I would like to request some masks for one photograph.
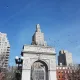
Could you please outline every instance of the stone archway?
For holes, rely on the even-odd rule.
[[[38,60],[34,62],[31,67],[31,80],[48,80],[48,66],[47,65],[44,61]]]
[[[47,45],[47,43],[44,39],[44,33],[41,32],[40,26],[39,23],[36,27],[36,30],[32,38],[32,42],[31,45],[24,45],[21,53],[23,56],[24,57],[22,71],[22,80],[56,80],[56,53],[55,48],[53,48]],[[35,67],[32,65],[40,65],[36,67]],[[39,61],[36,61],[37,60]],[[43,60],[45,61],[42,61]],[[44,66],[41,66],[42,65]],[[38,76],[39,75],[41,76]],[[40,78],[41,77],[43,78]]]

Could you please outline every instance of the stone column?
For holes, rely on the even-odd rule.
[[[56,75],[56,71],[49,71],[49,80],[57,80]]]
[[[57,80],[56,75],[56,60],[54,55],[53,58],[54,59],[50,59],[50,65],[49,76],[49,80]]]
[[[23,70],[22,75],[22,79],[20,80],[30,80],[30,76],[31,70]]]
[[[20,80],[30,80],[31,69],[30,60],[30,59],[24,56],[23,64],[22,73],[22,79]]]

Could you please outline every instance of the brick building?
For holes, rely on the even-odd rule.
[[[68,66],[70,67],[64,66],[57,66],[56,68],[57,80],[80,80],[80,67],[78,66]]]

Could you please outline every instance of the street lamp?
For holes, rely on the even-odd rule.
[[[19,58],[21,57],[16,56],[15,59],[15,61],[18,66],[17,65],[18,69],[16,73],[17,79],[18,80],[22,79],[21,78],[22,68],[23,61],[23,57]]]
[[[23,61],[23,57],[19,58],[17,55],[15,58],[15,61],[18,66],[19,69],[20,64],[22,66]]]

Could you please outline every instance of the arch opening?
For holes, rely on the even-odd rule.
[[[34,62],[31,67],[31,80],[48,80],[48,66],[47,65],[44,61],[38,60]]]

